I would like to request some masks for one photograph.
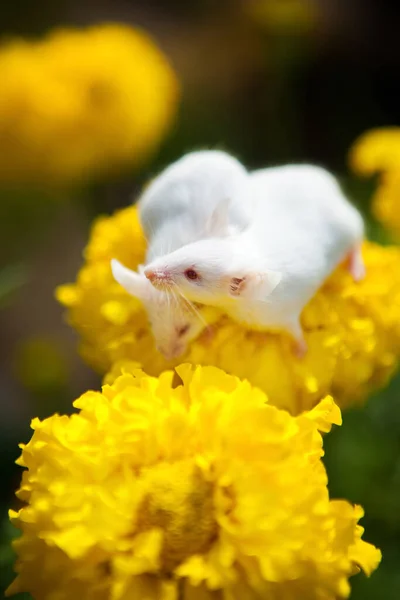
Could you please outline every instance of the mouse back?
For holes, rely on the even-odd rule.
[[[334,262],[345,248],[360,241],[364,233],[363,221],[361,215],[345,196],[336,178],[326,170],[310,165],[291,165],[272,169],[260,170],[250,175],[251,194],[255,200],[255,217],[253,223],[253,232],[266,253],[280,254],[283,260],[289,261],[304,256],[313,264],[319,258],[329,260],[330,255]]]

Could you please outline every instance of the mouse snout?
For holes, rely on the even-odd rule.
[[[145,277],[154,285],[157,286],[157,285],[162,286],[169,283],[171,280],[169,274],[164,272],[163,270],[155,269],[145,269],[144,272]]]
[[[159,352],[163,355],[165,359],[170,360],[176,359],[180,356],[185,352],[185,348],[183,344],[176,343],[176,344],[168,346],[158,346],[157,348]]]
[[[156,271],[149,269],[144,269],[144,273],[146,278],[151,282],[157,277],[157,275]]]

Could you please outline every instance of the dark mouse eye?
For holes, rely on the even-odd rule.
[[[182,328],[177,329],[177,333],[178,337],[181,337],[187,333],[189,329],[189,324],[187,324],[181,327]]]
[[[190,280],[197,280],[200,278],[197,272],[193,269],[190,268],[186,270],[184,274],[185,274],[186,278]]]

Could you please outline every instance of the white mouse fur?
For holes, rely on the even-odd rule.
[[[157,288],[169,291],[174,284],[191,300],[221,308],[234,319],[255,328],[286,331],[295,338],[299,352],[303,352],[305,347],[299,318],[303,308],[338,264],[348,258],[350,269],[355,279],[363,278],[364,270],[360,248],[364,232],[363,221],[357,210],[348,202],[335,178],[322,168],[306,165],[292,165],[256,171],[251,174],[242,201],[252,207],[253,215],[252,221],[245,231],[231,235],[221,232],[220,236],[192,243],[155,260],[144,269],[145,274]]]
[[[246,186],[248,174],[244,166],[236,159],[223,151],[213,150],[190,152],[168,167],[149,184],[138,202],[140,220],[148,242],[146,259],[147,263],[184,245],[213,235],[222,228],[232,233],[243,229],[251,221],[246,205],[235,201],[240,194],[240,190]]]
[[[223,151],[207,151],[189,153],[168,167],[152,181],[143,193],[138,204],[140,220],[148,241],[146,261],[152,260],[193,241],[202,239],[221,231],[233,233],[241,230],[249,223],[249,218],[241,204],[235,203],[234,199],[247,182],[248,173],[238,160]],[[114,278],[132,295],[140,299],[145,307],[158,350],[167,358],[174,358],[184,353],[189,342],[198,336],[207,325],[198,310],[177,294],[172,298],[164,292],[156,290],[145,277],[140,269],[138,273],[128,269],[114,259],[112,266]]]
[[[205,321],[195,314],[186,302],[176,301],[164,292],[155,289],[142,273],[142,268],[137,272],[130,270],[114,258],[111,262],[112,272],[115,280],[130,294],[138,298],[144,305],[153,334],[156,341],[157,349],[168,359],[173,359],[184,353],[190,341],[197,337],[205,327]]]

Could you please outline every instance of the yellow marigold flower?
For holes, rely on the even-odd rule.
[[[269,404],[263,392],[213,367],[179,366],[176,370],[181,385],[173,386],[174,372],[166,371],[157,379],[149,376],[128,363],[111,373],[101,392],[88,391],[74,403],[79,412],[69,417],[57,415],[32,423],[33,437],[23,448],[19,464],[26,468],[18,495],[25,505],[17,512],[11,511],[11,520],[23,531],[16,543],[18,575],[7,594],[28,591],[38,600],[68,600],[72,597],[96,600],[194,600],[284,598],[291,600],[332,600],[349,596],[348,578],[362,568],[369,575],[379,564],[381,552],[361,539],[363,529],[357,524],[364,511],[342,500],[329,500],[326,474],[322,461],[322,436],[317,429],[329,430],[333,423],[341,424],[340,410],[328,396],[314,410],[295,417]]]
[[[371,175],[379,171],[384,171],[393,169],[397,169],[400,162],[400,128],[395,127],[370,130],[360,136],[353,146],[350,152],[350,163],[354,171],[361,174]]]
[[[313,406],[327,394],[332,393],[341,406],[363,399],[372,388],[384,384],[396,368],[400,351],[400,248],[386,248],[367,242],[363,245],[368,274],[363,283],[355,284],[344,269],[339,269],[304,310],[302,320],[309,351],[302,361],[294,357],[288,341],[284,336],[249,330],[223,316],[213,325],[213,337],[202,335],[192,343],[183,360],[195,364],[210,364],[248,380],[265,391],[277,406],[283,407],[296,414]],[[94,225],[85,254],[86,261],[78,275],[76,283],[59,287],[57,291],[58,300],[68,308],[68,321],[81,335],[81,352],[86,361],[99,371],[105,373],[115,361],[126,359],[138,361],[149,374],[156,375],[178,362],[166,362],[156,349],[141,302],[128,295],[112,278],[109,261],[114,257],[134,270],[144,259],[145,245],[135,206],[117,212],[114,216],[100,218]]]
[[[318,18],[319,6],[312,0],[249,0],[246,4],[246,8],[262,26],[263,24],[274,32],[280,33],[301,34],[308,33],[314,26]]]
[[[57,30],[41,41],[31,42],[16,39],[0,48],[0,147],[2,154],[0,165],[0,184],[28,184],[32,183],[65,184],[91,176],[101,176],[115,170],[142,162],[159,143],[170,125],[175,112],[178,94],[178,86],[174,74],[165,57],[145,33],[121,24],[105,24],[82,30]]]
[[[374,195],[372,208],[375,216],[388,230],[393,232],[398,238],[400,235],[400,128],[393,127],[369,131],[360,137],[355,143],[350,152],[350,164],[355,173],[367,176],[379,173],[378,187]]]

